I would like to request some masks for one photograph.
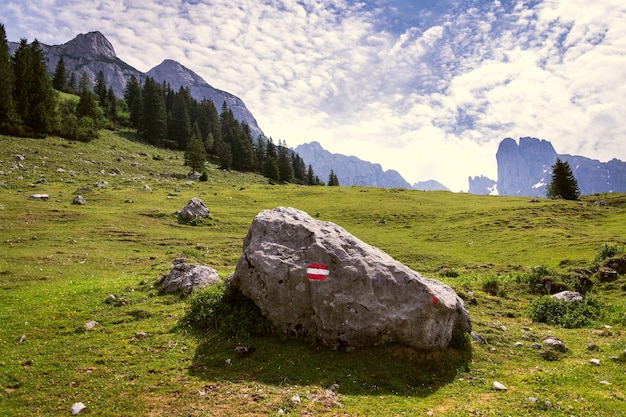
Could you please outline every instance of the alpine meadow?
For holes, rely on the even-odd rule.
[[[195,102],[184,88],[176,92],[150,79],[130,81],[125,100],[119,99],[98,79],[95,91],[57,68],[58,92],[42,66],[38,45],[22,42],[11,60],[5,47],[0,48],[0,118],[0,377],[0,416],[53,416],[77,413],[96,416],[528,416],[626,416],[626,193],[589,194],[571,199],[490,196],[448,192],[344,186],[334,173],[327,187],[286,144],[261,137],[253,141],[248,125],[238,122],[226,106],[219,115],[211,101]],[[161,293],[159,283],[178,259],[216,269],[222,282],[235,271],[251,221],[259,212],[281,206],[297,208],[320,220],[333,222],[428,278],[444,282],[460,296],[469,310],[473,332],[453,340],[445,350],[422,351],[391,343],[356,349],[334,350],[312,338],[293,338],[269,326],[254,327],[264,320],[245,298],[229,295],[221,284],[186,295]],[[200,198],[210,209],[210,218],[182,222],[177,214],[191,198]],[[551,296],[566,290],[578,292],[581,299],[569,302]]]

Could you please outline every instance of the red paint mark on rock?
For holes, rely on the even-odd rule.
[[[329,275],[329,271],[328,266],[321,264],[312,264],[314,263],[308,265],[307,272],[307,277],[312,280],[321,281],[325,281]]]
[[[433,305],[435,305],[439,303],[439,299],[437,297],[433,297],[432,300]]]

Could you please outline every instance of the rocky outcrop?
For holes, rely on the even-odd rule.
[[[206,218],[210,217],[210,211],[208,207],[204,204],[203,200],[197,197],[193,197],[184,207],[179,214],[179,218],[188,221],[197,218]]]
[[[471,177],[471,175],[468,179],[469,187],[468,192],[469,194],[488,195],[498,195],[497,182],[485,176],[481,176]]]
[[[256,304],[264,315],[288,334],[315,338],[332,347],[357,347],[390,342],[410,346],[417,349],[440,349],[449,346],[454,334],[471,333],[470,318],[462,300],[451,288],[439,282],[425,278],[382,251],[361,241],[336,224],[315,220],[306,213],[293,208],[280,207],[257,214],[244,241],[243,253],[232,276],[228,278],[227,285],[239,290]]]
[[[512,195],[543,197],[547,196],[547,186],[551,183],[552,167],[558,158],[568,163],[577,181],[582,195],[611,192],[626,192],[626,162],[614,159],[608,162],[602,162],[581,156],[558,154],[549,141],[529,137],[519,138],[519,145],[514,139],[506,138],[500,143],[496,156],[498,167],[497,191],[499,195],[514,196]]]

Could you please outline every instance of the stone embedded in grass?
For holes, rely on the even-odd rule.
[[[188,294],[194,291],[194,289],[201,288],[221,282],[218,272],[214,268],[185,263],[185,258],[178,258],[173,263],[173,269],[168,275],[161,277],[158,283],[163,293],[179,293]]]
[[[87,408],[82,402],[77,402],[72,405],[70,411],[71,415],[78,415]]]
[[[96,327],[99,323],[99,322],[98,322],[94,320],[87,322],[84,326],[86,330],[91,330]]]
[[[496,390],[502,391],[506,391],[508,388],[504,385],[501,383],[497,381],[496,380],[493,384],[493,388]]]
[[[199,217],[201,218],[205,218],[209,217],[210,213],[209,209],[200,198],[194,197],[187,204],[181,211],[179,215],[180,219],[188,221]]]
[[[600,360],[595,358],[594,358],[590,360],[590,363],[596,365],[596,366],[600,366]]]
[[[555,337],[551,336],[546,338],[542,341],[543,345],[553,350],[565,353],[569,350],[565,344],[559,339]]]
[[[50,198],[48,194],[32,194],[28,197],[31,199],[42,200],[47,200]]]
[[[578,292],[572,291],[562,291],[552,295],[552,297],[558,300],[561,300],[569,302],[579,301],[583,301],[583,295]]]
[[[73,198],[72,204],[77,205],[84,205],[86,204],[86,200],[82,195],[78,195]]]
[[[470,318],[462,299],[448,286],[434,280],[425,278],[382,251],[361,241],[336,224],[317,220],[302,211],[292,208],[279,207],[273,210],[265,210],[256,216],[244,240],[244,249],[234,273],[227,281],[228,286],[240,291],[257,305],[263,314],[288,335],[314,338],[333,348],[349,349],[379,344],[396,343],[422,350],[443,349],[451,345],[465,347],[468,340],[464,334],[471,332]]]

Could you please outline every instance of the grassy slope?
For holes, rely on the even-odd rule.
[[[133,140],[133,134],[104,132],[101,139],[88,144],[71,143],[55,138],[37,140],[0,137],[0,265],[0,415],[67,415],[72,402],[84,401],[90,415],[270,415],[282,410],[293,415],[465,415],[625,415],[625,363],[608,360],[626,349],[621,315],[626,311],[623,280],[601,287],[601,301],[615,308],[611,330],[601,325],[574,331],[530,323],[524,310],[532,298],[514,283],[514,274],[539,264],[554,268],[589,265],[603,243],[626,243],[626,197],[622,195],[592,196],[577,202],[543,200],[531,204],[527,199],[353,187],[270,186],[259,176],[221,171],[212,166],[207,183],[193,183],[176,177],[187,172],[181,153],[152,148]],[[241,251],[241,242],[255,213],[281,205],[292,206],[340,225],[364,241],[380,248],[424,275],[442,279],[460,291],[474,291],[478,304],[469,306],[475,329],[489,341],[488,345],[474,345],[471,366],[457,352],[418,354],[395,346],[344,354],[302,343],[267,338],[251,340],[258,350],[249,358],[238,358],[231,349],[237,341],[215,333],[201,335],[176,327],[189,301],[156,293],[153,281],[169,271],[173,258],[183,255],[194,262],[216,268],[224,278],[233,271]],[[212,223],[197,227],[179,225],[173,213],[197,195],[212,209]],[[560,361],[545,362],[530,345],[549,333],[560,336],[572,351]],[[481,282],[497,276],[507,293],[494,297],[481,291]],[[70,204],[79,187],[91,187],[85,207]],[[510,387],[506,393],[490,390],[494,379]],[[48,202],[28,199],[32,193],[49,193]],[[336,398],[324,391],[332,382],[340,384]],[[115,294],[122,302],[106,304],[107,294]],[[585,350],[590,341],[602,348],[598,353]],[[100,324],[87,332],[83,325],[93,319]],[[602,359],[600,368],[588,364],[591,357]],[[599,208],[591,203],[601,197],[608,205]],[[107,188],[93,187],[96,181],[109,181]],[[140,330],[150,335],[144,339],[135,337]],[[538,397],[537,405],[529,402],[528,397]],[[297,393],[302,402],[290,400]]]

